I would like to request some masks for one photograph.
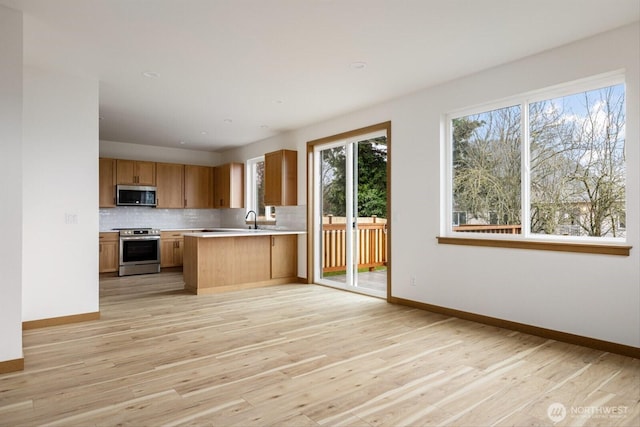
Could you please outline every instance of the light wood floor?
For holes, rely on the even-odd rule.
[[[162,425],[215,426],[416,426],[425,425],[500,426],[554,425],[546,413],[551,403],[563,403],[567,416],[556,425],[640,425],[640,360],[557,342],[399,306],[389,305],[383,300],[313,285],[288,285],[206,296],[185,295],[180,273],[102,279],[101,283],[101,321],[24,331],[25,371],[0,376],[0,426],[157,426]]]

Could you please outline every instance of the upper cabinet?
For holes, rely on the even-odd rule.
[[[115,188],[116,184],[116,160],[108,158],[99,158],[99,207],[101,208],[116,207],[116,202]]]
[[[150,162],[127,160],[117,159],[117,184],[140,185],[148,185],[152,186],[156,185],[156,163]]]
[[[184,173],[185,167],[183,164],[161,163],[156,163],[156,170],[157,204],[157,208],[184,208],[185,199],[184,194]]]
[[[184,178],[184,208],[213,208],[213,168],[204,166],[185,165]]]
[[[244,164],[240,163],[228,163],[214,168],[214,208],[244,208]]]
[[[287,150],[280,150],[278,151],[265,154],[265,183],[264,204],[270,206],[286,206],[297,205],[297,151]]]

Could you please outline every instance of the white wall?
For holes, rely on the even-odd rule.
[[[0,248],[0,362],[22,358],[21,294],[22,284],[21,262],[22,258],[22,154],[21,150],[22,122],[22,14],[4,7],[0,5],[0,199],[3,203],[0,207],[0,222],[3,228],[3,243]]]
[[[178,163],[208,166],[213,166],[223,163],[220,161],[221,155],[217,153],[204,151],[165,147],[150,147],[146,145],[112,141],[100,140],[99,149],[100,157],[124,159],[154,161],[155,162]]]
[[[24,75],[23,188],[23,315],[25,321],[99,311],[98,262],[97,236],[98,232],[98,113],[98,81],[25,66]]]
[[[640,25],[635,24],[441,85],[362,111],[223,153],[224,160],[241,160],[278,148],[296,148],[299,153],[299,203],[306,203],[306,142],[388,120],[392,121],[391,161],[392,211],[392,292],[393,296],[633,346],[640,347],[640,193],[639,95],[640,89]],[[439,233],[441,168],[440,131],[442,117],[447,112],[619,69],[627,69],[627,206],[628,242],[633,248],[630,257],[443,245],[437,245],[436,237]],[[306,259],[306,245],[299,248],[299,259]],[[417,277],[417,286],[410,286],[410,276]]]

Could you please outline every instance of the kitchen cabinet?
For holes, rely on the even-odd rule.
[[[275,279],[296,277],[297,273],[297,235],[271,235],[271,279]]]
[[[288,206],[297,205],[297,151],[287,150],[280,150],[278,151],[265,154],[265,182],[264,203],[268,206]]]
[[[156,163],[156,170],[157,204],[157,208],[184,208],[185,201],[184,192],[184,174],[185,166],[181,164],[161,163]]]
[[[99,208],[108,208],[116,206],[116,195],[115,191],[116,187],[116,160],[109,158],[99,158]]]
[[[152,162],[127,160],[117,159],[117,184],[134,185],[143,185],[154,186],[156,183],[156,163]]]
[[[183,265],[183,251],[184,243],[183,232],[179,231],[162,231],[160,243],[161,245],[161,268],[175,267],[179,267]]]
[[[224,165],[218,166],[214,168],[214,208],[244,208],[244,164],[240,163],[230,163]]]
[[[184,182],[184,195],[185,199],[184,204],[184,208],[213,208],[213,168],[204,166],[185,165]]]
[[[116,232],[99,232],[99,273],[115,272],[118,271],[119,263],[119,234]]]
[[[263,231],[256,233],[249,232],[227,235],[223,233],[187,233],[184,238],[183,276],[186,290],[198,294],[208,294],[264,286],[297,282],[297,233],[275,232]]]

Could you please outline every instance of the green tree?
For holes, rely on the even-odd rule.
[[[387,198],[387,149],[385,136],[357,142],[357,214],[361,217],[368,217],[375,215],[382,218],[386,218],[387,212],[386,206]],[[345,194],[346,180],[346,155],[344,147],[337,147],[332,149],[323,150],[322,160],[323,198],[323,214],[327,215],[346,216],[346,198]]]

